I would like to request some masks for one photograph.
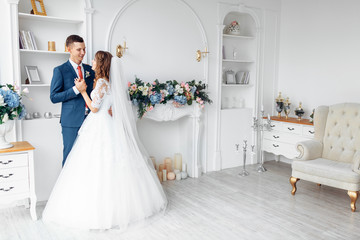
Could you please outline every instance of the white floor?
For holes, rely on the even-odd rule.
[[[350,209],[350,201],[345,191],[325,186],[319,187],[315,184],[303,181],[297,182],[298,190],[295,196],[290,195],[291,188],[289,181],[291,169],[289,164],[273,161],[265,163],[268,171],[264,173],[256,173],[256,166],[248,166],[250,174],[248,177],[239,177],[240,167],[206,174],[197,179],[190,179],[179,181],[170,181],[163,184],[170,201],[169,209],[163,218],[146,227],[122,233],[115,230],[101,231],[77,231],[60,228],[54,228],[43,224],[41,220],[33,222],[30,217],[28,210],[21,207],[6,209],[0,209],[0,240],[7,240],[56,240],[66,240],[75,239],[84,240],[91,239],[95,240],[126,239],[202,239],[302,239],[360,239],[360,213],[358,209],[354,214]],[[40,217],[44,206],[38,206],[37,210]],[[360,209],[360,200],[357,207]]]

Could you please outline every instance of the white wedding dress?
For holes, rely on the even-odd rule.
[[[130,225],[140,223],[151,219],[156,215],[164,211],[167,205],[167,200],[153,166],[149,164],[147,157],[139,149],[138,144],[132,144],[127,135],[134,133],[126,128],[124,119],[116,122],[116,118],[110,116],[108,110],[113,104],[113,95],[110,90],[110,84],[105,79],[99,79],[91,95],[93,106],[100,109],[97,113],[90,113],[81,127],[77,138],[53,190],[43,213],[43,221],[74,228],[89,229],[102,229],[119,228],[123,230]],[[115,136],[121,134],[125,136]]]

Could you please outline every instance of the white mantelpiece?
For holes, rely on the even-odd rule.
[[[167,104],[158,104],[152,111],[148,112],[144,115],[144,118],[159,122],[164,121],[175,121],[181,119],[179,118],[188,117],[192,118],[193,129],[192,134],[192,157],[188,163],[187,161],[188,169],[188,173],[190,177],[194,177],[196,178],[200,176],[202,171],[202,167],[199,158],[199,147],[200,125],[200,119],[202,112],[200,106],[196,103],[190,106],[188,105],[180,107],[175,107],[170,100]]]

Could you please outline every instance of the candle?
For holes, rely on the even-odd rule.
[[[162,170],[163,176],[163,181],[167,181],[167,174],[166,169],[164,169]]]
[[[163,179],[163,173],[161,172],[157,172],[157,173],[160,183],[162,183]]]
[[[264,111],[264,107],[265,106],[261,105],[261,111]]]
[[[176,180],[181,180],[182,179],[181,172],[177,172],[176,175]]]
[[[156,162],[155,157],[151,156],[150,157],[150,158],[153,164],[155,169],[156,169]]]
[[[174,169],[177,169],[181,171],[182,169],[182,155],[179,153],[175,153],[174,158],[175,163],[174,165]]]
[[[172,168],[171,163],[166,163],[165,168],[169,174],[169,172],[172,172]]]
[[[174,172],[168,172],[167,175],[167,179],[170,180],[174,180],[176,176]]]
[[[270,122],[270,114],[268,114],[267,118]]]
[[[164,168],[165,170],[165,165],[163,164],[159,164],[159,169],[158,170],[162,172],[163,170]]]
[[[182,171],[185,172],[187,171],[187,168],[186,163],[183,163],[182,166]]]
[[[164,159],[164,164],[166,165],[168,163],[172,164],[172,159],[168,157]]]

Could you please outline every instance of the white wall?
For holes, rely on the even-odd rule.
[[[216,131],[215,122],[216,124],[216,107],[217,77],[217,40],[218,10],[218,3],[223,2],[231,4],[237,4],[242,3],[255,9],[258,13],[263,15],[261,18],[263,22],[261,31],[267,36],[263,46],[264,50],[264,61],[266,61],[266,67],[263,71],[268,71],[263,76],[267,88],[265,96],[265,110],[269,112],[272,106],[269,102],[274,98],[273,91],[273,86],[276,85],[276,77],[277,71],[276,67],[277,57],[277,35],[280,5],[280,0],[245,0],[241,1],[233,0],[226,0],[222,1],[216,0],[185,0],[186,3],[195,11],[204,27],[206,36],[208,41],[208,48],[210,52],[208,56],[209,64],[209,84],[208,89],[211,99],[214,100],[214,104],[206,107],[205,117],[204,121],[207,125],[206,133],[201,141],[206,142],[207,171],[211,171],[215,170],[214,157],[216,143],[215,139]],[[110,26],[119,10],[128,2],[128,0],[108,1],[110,3],[105,5],[103,0],[93,0],[93,6],[96,11],[93,17],[94,47],[93,45],[94,53],[98,50],[105,49],[107,45],[107,37]],[[164,154],[157,150],[149,153],[157,156],[159,162]],[[172,148],[166,148],[168,152],[177,152],[179,148],[177,145]],[[168,72],[166,68],[158,75],[172,75]],[[140,134],[143,136],[149,132],[143,132],[144,127],[140,126]],[[162,8],[161,4],[153,4],[153,9]],[[161,134],[157,137],[166,139],[169,135]],[[183,40],[179,39],[175,45],[179,45],[183,44]],[[161,38],[165,36],[158,35],[149,37]],[[142,31],[140,26],[133,31]],[[164,124],[166,129],[172,124]],[[143,139],[144,143],[151,141],[148,139]],[[147,36],[142,40],[146,43]],[[178,127],[185,126],[181,123]],[[129,48],[132,42],[128,42]],[[181,0],[173,0],[172,1],[178,2]],[[154,66],[158,63],[154,62]]]
[[[305,112],[305,117],[308,118],[312,109],[320,105],[329,105],[342,102],[360,102],[359,92],[360,88],[360,30],[359,26],[360,18],[360,0],[347,0],[343,1],[335,0],[283,0],[282,5],[279,65],[279,83],[278,90],[282,92],[284,96],[288,96],[292,102],[292,110],[302,101]]]

